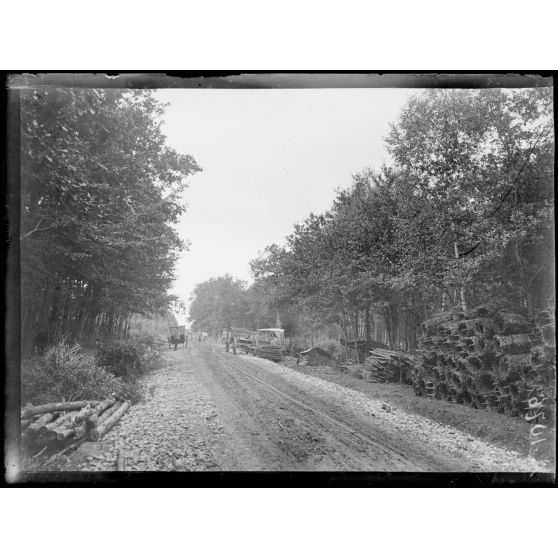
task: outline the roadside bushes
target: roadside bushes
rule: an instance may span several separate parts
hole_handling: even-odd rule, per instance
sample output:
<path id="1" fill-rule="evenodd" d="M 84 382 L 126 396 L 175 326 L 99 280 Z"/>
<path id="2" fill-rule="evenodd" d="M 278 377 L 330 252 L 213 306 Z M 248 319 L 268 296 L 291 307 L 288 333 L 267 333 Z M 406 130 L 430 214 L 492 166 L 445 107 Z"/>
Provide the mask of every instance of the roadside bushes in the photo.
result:
<path id="1" fill-rule="evenodd" d="M 144 333 L 124 341 L 115 342 L 98 347 L 96 354 L 88 354 L 77 344 L 73 344 L 63 341 L 46 349 L 45 353 L 36 360 L 22 363 L 21 390 L 22 404 L 30 403 L 36 405 L 55 402 L 78 400 L 107 399 L 111 394 L 130 400 L 135 403 L 141 399 L 142 393 L 139 377 L 159 364 L 160 355 L 153 337 Z"/>
<path id="2" fill-rule="evenodd" d="M 97 361 L 99 365 L 107 368 L 114 376 L 127 379 L 137 378 L 142 375 L 147 371 L 156 367 L 160 359 L 160 354 L 156 347 L 156 341 L 150 334 L 142 334 L 126 340 L 111 342 L 100 346 L 97 351 Z"/>
<path id="3" fill-rule="evenodd" d="M 145 368 L 136 347 L 128 342 L 124 341 L 117 341 L 100 347 L 97 352 L 97 361 L 99 365 L 104 367 L 115 376 L 121 378 L 137 378 L 145 372 Z"/>
<path id="4" fill-rule="evenodd" d="M 113 394 L 125 396 L 130 390 L 121 379 L 116 377 L 107 370 L 99 365 L 93 355 L 83 354 L 79 345 L 69 345 L 63 342 L 49 348 L 36 364 L 22 369 L 21 395 L 22 403 L 30 403 L 34 405 L 53 402 L 80 400 L 104 399 Z"/>

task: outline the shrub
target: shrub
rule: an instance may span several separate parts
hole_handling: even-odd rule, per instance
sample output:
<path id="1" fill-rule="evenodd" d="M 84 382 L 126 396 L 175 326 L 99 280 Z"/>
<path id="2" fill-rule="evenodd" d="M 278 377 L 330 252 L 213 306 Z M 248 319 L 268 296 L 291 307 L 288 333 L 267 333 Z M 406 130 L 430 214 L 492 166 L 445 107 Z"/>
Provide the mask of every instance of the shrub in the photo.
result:
<path id="1" fill-rule="evenodd" d="M 123 397 L 130 389 L 124 383 L 102 367 L 98 365 L 94 356 L 83 354 L 80 349 L 79 345 L 69 345 L 62 342 L 57 345 L 49 348 L 36 364 L 22 369 L 21 397 L 23 403 L 30 403 L 36 405 L 45 403 L 78 400 L 86 400 L 103 399 L 113 394 Z"/>
<path id="2" fill-rule="evenodd" d="M 135 347 L 143 364 L 146 369 L 154 369 L 160 363 L 160 352 L 156 347 L 162 343 L 159 339 L 147 333 L 132 335 L 128 341 L 131 345 Z"/>
<path id="3" fill-rule="evenodd" d="M 144 374 L 147 370 L 152 369 L 158 364 L 160 357 L 160 352 L 155 348 L 156 342 L 150 334 L 134 335 L 128 340 L 111 342 L 99 347 L 97 353 L 97 361 L 100 366 L 104 366 L 115 376 L 127 379 L 136 378 Z"/>
<path id="4" fill-rule="evenodd" d="M 126 341 L 116 341 L 99 347 L 96 357 L 99 365 L 104 367 L 116 377 L 125 378 L 136 378 L 145 372 L 145 368 L 137 348 L 132 344 Z"/>

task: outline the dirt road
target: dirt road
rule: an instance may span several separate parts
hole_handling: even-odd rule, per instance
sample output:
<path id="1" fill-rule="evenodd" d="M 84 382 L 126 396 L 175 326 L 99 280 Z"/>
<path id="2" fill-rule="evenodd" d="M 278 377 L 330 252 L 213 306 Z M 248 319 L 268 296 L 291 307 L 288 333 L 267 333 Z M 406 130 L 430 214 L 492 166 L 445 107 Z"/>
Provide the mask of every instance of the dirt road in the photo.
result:
<path id="1" fill-rule="evenodd" d="M 495 447 L 461 431 L 403 411 L 395 406 L 349 388 L 295 371 L 279 364 L 249 356 L 226 353 L 222 345 L 194 342 L 189 348 L 165 352 L 166 366 L 145 378 L 148 396 L 146 403 L 134 406 L 119 424 L 98 443 L 86 443 L 58 469 L 113 470 L 118 449 L 124 451 L 127 470 L 332 471 L 421 471 L 425 472 L 458 471 L 545 471 L 542 464 L 513 452 Z"/>

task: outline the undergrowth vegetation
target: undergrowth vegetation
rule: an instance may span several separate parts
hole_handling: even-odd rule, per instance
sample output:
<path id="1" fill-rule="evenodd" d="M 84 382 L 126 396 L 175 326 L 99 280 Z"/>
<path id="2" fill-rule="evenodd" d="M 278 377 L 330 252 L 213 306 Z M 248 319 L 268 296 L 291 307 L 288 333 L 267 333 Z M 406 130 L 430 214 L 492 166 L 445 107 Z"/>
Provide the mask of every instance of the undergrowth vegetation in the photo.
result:
<path id="1" fill-rule="evenodd" d="M 115 341 L 104 344 L 99 347 L 97 353 L 97 360 L 100 365 L 105 367 L 115 376 L 127 379 L 136 378 L 142 375 L 147 371 L 156 367 L 160 359 L 160 354 L 156 347 L 156 340 L 149 334 L 146 333 L 133 336 L 126 340 Z"/>
<path id="2" fill-rule="evenodd" d="M 95 355 L 84 353 L 78 344 L 68 344 L 65 340 L 50 348 L 36 361 L 22 366 L 21 400 L 23 404 L 30 403 L 34 405 L 63 401 L 103 399 L 113 395 L 128 399 L 136 404 L 142 397 L 142 387 L 139 380 L 142 375 L 158 366 L 160 358 L 155 339 L 148 334 L 134 336 L 127 340 L 110 343 L 99 347 Z"/>
<path id="3" fill-rule="evenodd" d="M 21 395 L 22 403 L 30 403 L 35 405 L 54 402 L 108 398 L 111 394 L 123 395 L 126 390 L 124 382 L 99 365 L 94 356 L 82 353 L 79 345 L 60 344 L 50 347 L 34 366 L 23 369 L 22 374 Z"/>

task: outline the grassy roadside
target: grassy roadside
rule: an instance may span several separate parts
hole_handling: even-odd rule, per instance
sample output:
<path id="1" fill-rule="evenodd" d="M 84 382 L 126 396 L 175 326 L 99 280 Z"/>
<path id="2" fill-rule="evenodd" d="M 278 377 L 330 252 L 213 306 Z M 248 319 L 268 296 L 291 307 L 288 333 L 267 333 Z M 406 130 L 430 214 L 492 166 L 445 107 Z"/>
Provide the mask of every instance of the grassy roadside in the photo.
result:
<path id="1" fill-rule="evenodd" d="M 519 418 L 514 418 L 489 411 L 476 409 L 446 401 L 420 397 L 416 396 L 411 386 L 387 383 L 370 383 L 345 373 L 336 371 L 326 366 L 302 366 L 288 363 L 287 367 L 302 373 L 329 381 L 354 390 L 373 398 L 387 401 L 397 406 L 404 411 L 425 417 L 445 425 L 456 428 L 501 448 L 515 451 L 527 456 L 530 447 L 529 438 L 529 423 Z M 554 459 L 550 454 L 547 459 Z"/>

